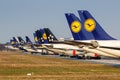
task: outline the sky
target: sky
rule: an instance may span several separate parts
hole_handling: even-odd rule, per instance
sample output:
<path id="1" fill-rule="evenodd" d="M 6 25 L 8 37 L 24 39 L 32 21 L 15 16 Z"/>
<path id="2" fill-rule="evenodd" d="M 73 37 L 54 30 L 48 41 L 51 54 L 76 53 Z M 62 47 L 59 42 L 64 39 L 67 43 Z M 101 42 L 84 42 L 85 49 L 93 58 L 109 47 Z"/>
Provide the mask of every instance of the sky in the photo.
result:
<path id="1" fill-rule="evenodd" d="M 73 36 L 72 35 L 70 32 L 70 31 L 65 15 L 65 13 L 73 13 L 77 16 L 79 17 L 77 11 L 80 10 L 88 10 L 95 18 L 104 29 L 109 34 L 115 38 L 120 39 L 120 25 L 119 27 L 120 19 L 120 0 L 0 0 L 0 43 L 4 43 L 9 42 L 10 39 L 15 36 L 19 36 L 23 37 L 24 40 L 25 38 L 25 36 L 29 36 L 32 41 L 33 41 L 33 34 L 35 30 L 42 28 L 50 28 L 57 38 L 61 38 L 61 37 L 65 38 L 69 38 Z"/>

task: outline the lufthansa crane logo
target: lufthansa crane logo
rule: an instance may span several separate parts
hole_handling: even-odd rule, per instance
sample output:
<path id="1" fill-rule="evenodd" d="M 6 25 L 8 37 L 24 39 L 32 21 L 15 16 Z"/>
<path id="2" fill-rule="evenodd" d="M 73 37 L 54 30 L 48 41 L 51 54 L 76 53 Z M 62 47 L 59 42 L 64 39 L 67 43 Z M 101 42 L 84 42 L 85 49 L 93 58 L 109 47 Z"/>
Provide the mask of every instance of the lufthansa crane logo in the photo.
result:
<path id="1" fill-rule="evenodd" d="M 34 39 L 37 43 L 38 39 L 36 36 Z"/>
<path id="2" fill-rule="evenodd" d="M 43 39 L 46 40 L 47 38 L 47 36 L 45 32 L 43 35 Z"/>
<path id="3" fill-rule="evenodd" d="M 85 30 L 88 30 L 86 31 L 91 32 L 95 29 L 96 25 L 96 24 L 94 20 L 89 18 L 89 19 L 86 20 L 84 24 Z"/>
<path id="4" fill-rule="evenodd" d="M 14 42 L 13 40 L 11 43 L 12 45 L 16 43 Z"/>
<path id="5" fill-rule="evenodd" d="M 73 23 L 72 21 L 71 28 L 72 32 L 77 33 L 81 30 L 81 23 L 78 21 L 74 21 Z"/>

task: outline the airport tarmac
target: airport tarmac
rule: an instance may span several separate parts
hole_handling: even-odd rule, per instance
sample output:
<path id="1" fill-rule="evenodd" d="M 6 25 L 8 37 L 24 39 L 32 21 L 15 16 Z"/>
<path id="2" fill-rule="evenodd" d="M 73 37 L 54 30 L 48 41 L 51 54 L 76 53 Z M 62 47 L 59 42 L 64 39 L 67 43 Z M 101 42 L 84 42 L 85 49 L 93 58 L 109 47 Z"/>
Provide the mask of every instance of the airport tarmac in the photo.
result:
<path id="1" fill-rule="evenodd" d="M 108 65 L 118 67 L 120 67 L 120 60 L 116 59 L 109 59 L 105 58 L 107 59 L 94 60 L 95 59 L 87 60 L 82 60 L 82 61 L 94 63 L 98 63 Z M 80 61 L 81 61 L 81 60 L 80 59 Z"/>
<path id="2" fill-rule="evenodd" d="M 47 55 L 35 54 L 41 56 L 53 57 L 65 59 L 72 60 L 78 60 L 84 62 L 89 62 L 95 64 L 103 64 L 112 66 L 116 67 L 120 67 L 120 59 L 107 58 L 97 59 L 79 59 L 67 57 L 62 57 L 58 55 Z"/>

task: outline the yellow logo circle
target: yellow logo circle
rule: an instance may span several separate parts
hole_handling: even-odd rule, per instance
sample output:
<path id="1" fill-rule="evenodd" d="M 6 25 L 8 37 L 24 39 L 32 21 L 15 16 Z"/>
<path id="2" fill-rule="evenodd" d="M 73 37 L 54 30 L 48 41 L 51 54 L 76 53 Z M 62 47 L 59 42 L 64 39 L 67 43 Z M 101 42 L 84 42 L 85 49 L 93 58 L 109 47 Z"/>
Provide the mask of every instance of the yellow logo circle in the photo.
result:
<path id="1" fill-rule="evenodd" d="M 74 21 L 73 23 L 72 21 L 71 28 L 72 32 L 77 33 L 81 30 L 81 23 L 78 21 Z"/>
<path id="2" fill-rule="evenodd" d="M 95 21 L 94 20 L 89 18 L 89 19 L 86 20 L 84 24 L 85 29 L 89 32 L 91 32 L 95 29 L 96 25 Z"/>
<path id="3" fill-rule="evenodd" d="M 36 36 L 34 39 L 37 43 L 38 39 Z"/>
<path id="4" fill-rule="evenodd" d="M 43 39 L 46 40 L 47 38 L 47 36 L 45 32 L 43 35 Z"/>
<path id="5" fill-rule="evenodd" d="M 16 43 L 14 42 L 13 40 L 11 43 L 12 45 Z"/>

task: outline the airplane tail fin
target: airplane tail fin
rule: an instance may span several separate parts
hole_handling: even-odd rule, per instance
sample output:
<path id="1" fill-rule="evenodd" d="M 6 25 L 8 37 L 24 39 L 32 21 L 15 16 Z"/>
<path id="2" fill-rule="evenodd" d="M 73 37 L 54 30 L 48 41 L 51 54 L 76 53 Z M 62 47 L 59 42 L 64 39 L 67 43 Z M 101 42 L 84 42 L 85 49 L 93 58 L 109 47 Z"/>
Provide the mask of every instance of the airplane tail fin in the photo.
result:
<path id="1" fill-rule="evenodd" d="M 41 38 L 44 43 L 48 43 L 47 35 L 46 34 L 44 30 L 45 29 L 40 29 L 41 35 L 42 35 Z"/>
<path id="2" fill-rule="evenodd" d="M 13 37 L 13 41 L 16 43 L 18 43 L 18 39 L 17 41 L 16 37 Z"/>
<path id="3" fill-rule="evenodd" d="M 44 28 L 44 30 L 47 36 L 49 43 L 54 42 L 52 41 L 57 41 L 57 39 L 50 29 L 48 28 Z"/>
<path id="4" fill-rule="evenodd" d="M 12 39 L 10 39 L 10 44 L 15 47 L 16 47 L 16 42 Z"/>
<path id="5" fill-rule="evenodd" d="M 96 40 L 116 40 L 114 38 L 107 34 L 104 30 L 93 17 L 88 11 L 84 10 L 79 10 L 78 12 L 81 19 L 82 20 L 84 21 L 84 27 L 86 31 L 91 32 L 94 36 Z"/>
<path id="6" fill-rule="evenodd" d="M 41 44 L 41 42 L 37 35 L 36 30 L 35 33 L 33 33 L 35 43 L 37 44 Z"/>
<path id="7" fill-rule="evenodd" d="M 42 32 L 41 34 L 40 30 L 36 30 L 38 31 L 35 31 L 37 38 L 39 42 L 40 43 L 44 43 L 43 39 L 42 38 Z"/>
<path id="8" fill-rule="evenodd" d="M 25 42 L 22 38 L 22 37 L 19 36 L 18 39 L 21 45 L 22 43 L 22 45 L 25 44 Z"/>
<path id="9" fill-rule="evenodd" d="M 65 15 L 70 29 L 72 33 L 74 40 L 91 40 L 95 38 L 93 37 L 92 33 L 88 32 L 83 28 L 82 27 L 83 25 L 79 19 L 79 18 L 74 15 L 75 14 L 70 13 L 66 13 Z"/>
<path id="10" fill-rule="evenodd" d="M 15 46 L 13 47 L 18 47 L 19 43 L 18 45 L 18 39 L 17 41 L 16 37 L 12 37 L 14 38 L 10 40 L 11 45 Z"/>
<path id="11" fill-rule="evenodd" d="M 10 39 L 10 44 L 13 45 L 15 44 L 14 40 Z"/>
<path id="12" fill-rule="evenodd" d="M 26 43 L 30 44 L 29 43 L 31 44 L 32 42 L 28 36 L 25 36 L 26 40 Z"/>

